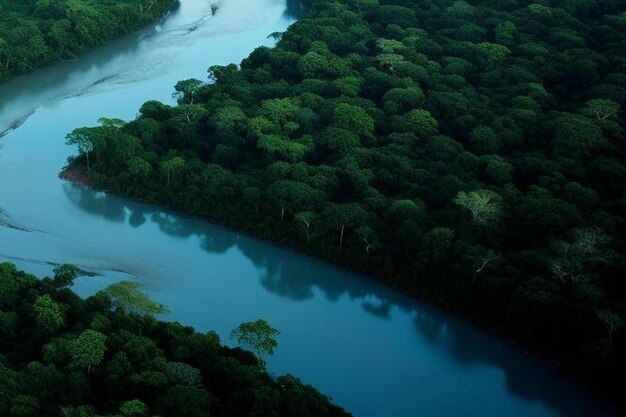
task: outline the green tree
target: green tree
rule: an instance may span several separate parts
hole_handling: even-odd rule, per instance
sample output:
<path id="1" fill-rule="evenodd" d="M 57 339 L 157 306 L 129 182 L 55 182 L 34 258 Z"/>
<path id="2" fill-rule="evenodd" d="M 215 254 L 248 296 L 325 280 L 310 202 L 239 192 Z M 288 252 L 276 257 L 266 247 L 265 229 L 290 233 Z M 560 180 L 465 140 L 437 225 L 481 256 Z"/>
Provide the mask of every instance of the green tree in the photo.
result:
<path id="1" fill-rule="evenodd" d="M 128 314 L 132 314 L 140 316 L 154 316 L 160 314 L 164 314 L 168 312 L 167 307 L 150 299 L 147 295 L 138 290 L 141 286 L 139 282 L 127 281 L 121 281 L 110 285 L 98 293 L 104 295 L 110 298 L 115 308 Z"/>
<path id="2" fill-rule="evenodd" d="M 435 227 L 427 232 L 421 239 L 420 247 L 421 251 L 420 255 L 428 263 L 434 267 L 443 263 L 449 256 L 453 247 L 455 234 L 454 230 L 444 227 Z"/>
<path id="3" fill-rule="evenodd" d="M 77 367 L 86 368 L 88 375 L 91 371 L 92 367 L 100 364 L 103 360 L 106 348 L 106 341 L 107 337 L 103 334 L 94 330 L 88 329 L 79 334 L 78 338 L 73 340 L 69 346 L 69 351 L 73 365 Z"/>
<path id="4" fill-rule="evenodd" d="M 594 99 L 586 102 L 583 112 L 587 115 L 595 118 L 598 120 L 613 119 L 617 118 L 620 111 L 620 105 L 612 100 L 602 99 Z"/>
<path id="5" fill-rule="evenodd" d="M 53 269 L 55 286 L 58 288 L 66 288 L 73 285 L 74 280 L 81 274 L 81 270 L 77 266 L 69 264 L 63 264 L 57 266 Z"/>
<path id="6" fill-rule="evenodd" d="M 280 335 L 280 331 L 271 326 L 267 321 L 260 319 L 253 322 L 243 322 L 230 333 L 230 338 L 234 340 L 239 344 L 246 346 L 253 350 L 259 360 L 260 365 L 264 368 L 266 363 L 264 359 L 265 355 L 273 355 L 278 345 L 276 338 Z"/>
<path id="7" fill-rule="evenodd" d="M 498 194 L 486 189 L 468 192 L 460 191 L 454 201 L 458 205 L 470 212 L 472 219 L 477 225 L 482 226 L 492 225 L 500 220 L 501 212 L 501 203 L 502 199 Z"/>
<path id="8" fill-rule="evenodd" d="M 51 333 L 57 331 L 64 323 L 64 316 L 59 304 L 54 301 L 48 294 L 44 294 L 36 299 L 33 308 L 38 326 L 39 326 L 46 331 Z"/>
<path id="9" fill-rule="evenodd" d="M 169 188 L 171 174 L 184 168 L 185 164 L 185 160 L 181 157 L 176 156 L 165 160 L 161 162 L 160 166 L 162 171 L 166 174 L 167 181 L 167 185 Z"/>
<path id="10" fill-rule="evenodd" d="M 177 362 L 168 362 L 165 366 L 164 371 L 170 380 L 177 384 L 192 386 L 200 383 L 202 378 L 201 375 L 200 370 L 185 363 Z"/>
<path id="11" fill-rule="evenodd" d="M 326 222 L 333 228 L 338 228 L 340 232 L 339 237 L 339 243 L 338 247 L 340 252 L 342 251 L 345 231 L 346 228 L 354 228 L 366 225 L 371 216 L 369 213 L 356 203 L 344 203 L 340 204 L 329 204 L 323 213 Z"/>
<path id="12" fill-rule="evenodd" d="M 372 134 L 374 130 L 374 122 L 373 118 L 369 116 L 365 110 L 359 107 L 345 103 L 340 103 L 335 107 L 333 121 L 335 126 L 355 133 L 362 136 L 366 136 Z"/>
<path id="13" fill-rule="evenodd" d="M 87 168 L 88 173 L 90 169 L 90 162 L 89 155 L 93 152 L 95 147 L 94 142 L 93 128 L 80 128 L 74 130 L 66 136 L 66 144 L 69 145 L 75 146 L 78 148 L 79 154 L 85 156 L 86 160 Z"/>
<path id="14" fill-rule="evenodd" d="M 182 80 L 178 82 L 175 86 L 175 93 L 172 94 L 173 98 L 177 99 L 180 104 L 184 98 L 190 98 L 190 104 L 194 103 L 195 96 L 198 92 L 205 84 L 205 83 L 200 80 L 192 78 L 193 79 Z"/>
<path id="15" fill-rule="evenodd" d="M 323 199 L 319 192 L 307 184 L 298 181 L 286 180 L 279 180 L 272 184 L 268 189 L 268 199 L 280 208 L 280 214 L 281 222 L 284 218 L 285 210 L 292 212 L 312 210 Z"/>
<path id="16" fill-rule="evenodd" d="M 554 277 L 562 284 L 575 285 L 581 283 L 588 282 L 591 278 L 595 267 L 609 264 L 616 255 L 609 248 L 610 239 L 603 231 L 597 228 L 578 228 L 571 232 L 572 241 L 556 241 L 552 244 L 556 257 L 553 261 L 550 267 Z"/>
<path id="17" fill-rule="evenodd" d="M 149 409 L 146 404 L 141 401 L 137 399 L 133 399 L 135 400 L 125 401 L 120 407 L 120 412 L 123 416 L 128 417 L 136 417 L 147 416 L 149 413 Z"/>
<path id="18" fill-rule="evenodd" d="M 399 130 L 412 133 L 420 137 L 425 137 L 434 135 L 438 133 L 438 122 L 427 110 L 421 109 L 415 109 L 402 116 L 401 122 L 397 123 L 397 127 Z"/>
<path id="19" fill-rule="evenodd" d="M 11 416 L 20 417 L 25 417 L 34 416 L 38 415 L 38 413 L 40 406 L 38 399 L 34 397 L 27 395 L 20 394 L 11 399 L 11 405 L 10 409 L 11 413 Z"/>

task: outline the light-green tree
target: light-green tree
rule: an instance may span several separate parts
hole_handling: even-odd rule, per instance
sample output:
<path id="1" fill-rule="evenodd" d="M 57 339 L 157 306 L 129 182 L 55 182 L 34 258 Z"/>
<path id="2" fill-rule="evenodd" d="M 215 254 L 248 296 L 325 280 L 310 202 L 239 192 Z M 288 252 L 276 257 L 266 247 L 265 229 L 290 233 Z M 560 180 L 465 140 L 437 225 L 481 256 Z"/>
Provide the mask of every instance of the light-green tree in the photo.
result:
<path id="1" fill-rule="evenodd" d="M 482 227 L 492 225 L 498 221 L 501 215 L 502 199 L 496 192 L 484 189 L 468 192 L 460 191 L 454 201 L 454 202 L 470 212 L 472 217 L 473 222 Z"/>
<path id="2" fill-rule="evenodd" d="M 125 401 L 120 407 L 120 412 L 123 416 L 128 417 L 138 417 L 147 416 L 149 413 L 149 409 L 146 404 L 141 401 L 137 399 L 133 399 L 135 400 Z"/>
<path id="3" fill-rule="evenodd" d="M 620 105 L 612 100 L 604 99 L 593 99 L 588 101 L 587 101 L 583 109 L 583 113 L 587 115 L 596 118 L 597 120 L 616 119 L 620 111 Z"/>
<path id="4" fill-rule="evenodd" d="M 342 128 L 362 136 L 366 136 L 372 134 L 374 131 L 374 119 L 368 115 L 368 114 L 363 108 L 345 103 L 341 103 L 336 106 L 334 113 L 333 122 L 336 127 Z"/>
<path id="5" fill-rule="evenodd" d="M 267 321 L 260 319 L 253 322 L 243 322 L 230 333 L 230 338 L 234 340 L 239 344 L 252 349 L 256 355 L 262 368 L 264 368 L 266 363 L 264 359 L 266 355 L 273 355 L 278 345 L 276 338 L 280 335 L 280 331 L 271 326 Z"/>
<path id="6" fill-rule="evenodd" d="M 616 254 L 610 249 L 610 239 L 603 231 L 597 228 L 578 228 L 571 232 L 571 242 L 560 240 L 552 243 L 553 251 L 557 254 L 550 267 L 554 277 L 562 284 L 567 284 L 576 285 L 580 283 L 588 282 L 591 278 L 595 267 L 599 265 L 606 265 L 610 263 Z"/>
<path id="7" fill-rule="evenodd" d="M 106 336 L 99 332 L 88 328 L 69 344 L 69 353 L 74 366 L 82 368 L 87 368 L 87 373 L 89 374 L 93 366 L 97 366 L 102 362 L 106 348 Z"/>
<path id="8" fill-rule="evenodd" d="M 64 317 L 59 304 L 52 299 L 49 294 L 44 294 L 36 299 L 33 308 L 38 326 L 50 333 L 58 330 L 64 324 Z"/>
<path id="9" fill-rule="evenodd" d="M 112 284 L 99 293 L 110 298 L 115 309 L 121 310 L 127 314 L 132 314 L 140 316 L 147 316 L 152 317 L 159 314 L 164 314 L 168 312 L 167 307 L 150 299 L 150 297 L 139 290 L 142 284 L 132 281 L 120 281 L 120 282 Z"/>
<path id="10" fill-rule="evenodd" d="M 167 186 L 171 185 L 170 184 L 170 178 L 173 173 L 181 169 L 185 166 L 185 160 L 181 157 L 172 157 L 161 162 L 161 170 L 166 174 L 167 182 Z"/>

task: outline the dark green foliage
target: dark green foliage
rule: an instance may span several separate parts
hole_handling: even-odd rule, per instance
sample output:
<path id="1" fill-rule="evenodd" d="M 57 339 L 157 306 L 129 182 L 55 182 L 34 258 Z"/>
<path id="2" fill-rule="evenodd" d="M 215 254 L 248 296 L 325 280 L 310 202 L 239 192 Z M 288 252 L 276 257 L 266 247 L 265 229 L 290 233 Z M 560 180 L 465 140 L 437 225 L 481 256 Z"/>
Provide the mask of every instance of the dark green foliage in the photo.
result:
<path id="1" fill-rule="evenodd" d="M 91 178 L 96 186 L 224 223 L 381 278 L 409 292 L 427 297 L 566 362 L 591 382 L 616 393 L 618 386 L 605 383 L 626 372 L 623 319 L 626 315 L 625 221 L 626 147 L 624 105 L 626 98 L 626 8 L 623 1 L 433 0 L 305 0 L 305 16 L 282 34 L 276 48 L 260 47 L 237 66 L 210 67 L 208 84 L 186 81 L 176 87 L 177 107 L 148 101 L 137 119 L 124 125 L 86 128 L 90 143 L 75 161 L 84 164 L 91 154 Z"/>
<path id="2" fill-rule="evenodd" d="M 60 60 L 72 58 L 79 54 L 99 46 L 112 39 L 133 31 L 165 15 L 178 0 L 13 0 L 0 0 L 0 82 L 15 76 L 36 70 Z"/>
<path id="3" fill-rule="evenodd" d="M 0 286 L 4 300 L 0 309 L 0 415 L 8 417 L 34 417 L 151 416 L 204 417 L 209 416 L 299 416 L 349 416 L 344 411 L 330 403 L 328 398 L 289 375 L 274 379 L 260 369 L 253 353 L 221 346 L 217 335 L 212 332 L 201 334 L 179 324 L 143 319 L 143 310 L 116 308 L 104 292 L 84 300 L 68 289 L 49 286 L 49 279 L 38 280 L 5 263 L 0 265 Z M 56 268 L 55 281 L 63 278 L 69 267 Z M 140 322 L 143 334 L 136 333 Z"/>

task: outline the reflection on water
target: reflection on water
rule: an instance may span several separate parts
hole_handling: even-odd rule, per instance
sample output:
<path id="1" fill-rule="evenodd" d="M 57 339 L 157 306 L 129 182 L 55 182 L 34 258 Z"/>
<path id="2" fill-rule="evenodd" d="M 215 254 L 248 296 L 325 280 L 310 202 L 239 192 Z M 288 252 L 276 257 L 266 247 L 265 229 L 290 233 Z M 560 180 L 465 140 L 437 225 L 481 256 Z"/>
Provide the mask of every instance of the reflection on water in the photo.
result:
<path id="1" fill-rule="evenodd" d="M 182 0 L 181 8 L 159 27 L 149 28 L 76 60 L 0 85 L 0 124 L 37 110 L 23 125 L 4 136 L 0 153 L 0 260 L 10 260 L 33 273 L 48 274 L 56 263 L 69 262 L 96 273 L 97 277 L 80 279 L 75 290 L 86 296 L 116 279 L 130 276 L 142 282 L 152 297 L 169 306 L 172 312 L 167 318 L 194 326 L 201 331 L 213 329 L 225 337 L 240 322 L 263 317 L 281 330 L 279 353 L 268 362 L 272 373 L 292 372 L 320 389 L 359 417 L 449 417 L 456 416 L 505 417 L 602 416 L 606 411 L 581 390 L 510 345 L 482 333 L 448 315 L 425 306 L 378 283 L 232 231 L 104 193 L 98 193 L 58 181 L 57 174 L 73 150 L 63 144 L 65 135 L 77 126 L 94 124 L 100 116 L 133 119 L 141 103 L 150 98 L 170 102 L 175 81 L 189 77 L 205 78 L 208 65 L 238 62 L 259 44 L 272 45 L 269 34 L 286 30 L 301 2 L 289 0 L 291 11 L 285 9 L 285 0 L 221 0 L 218 12 L 211 18 L 208 0 Z"/>
<path id="2" fill-rule="evenodd" d="M 559 377 L 507 343 L 482 333 L 446 314 L 418 303 L 414 300 L 373 281 L 243 235 L 229 229 L 208 224 L 200 220 L 163 211 L 150 206 L 130 201 L 111 194 L 98 193 L 66 182 L 63 186 L 66 195 L 73 203 L 90 214 L 101 216 L 112 222 L 125 222 L 136 228 L 151 222 L 157 225 L 160 232 L 172 237 L 186 239 L 194 236 L 198 238 L 199 248 L 212 254 L 221 255 L 235 249 L 255 265 L 259 282 L 266 291 L 291 301 L 305 302 L 316 297 L 316 290 L 320 290 L 326 300 L 332 303 L 358 303 L 364 313 L 377 320 L 392 320 L 392 310 L 412 317 L 412 328 L 433 351 L 445 353 L 447 360 L 452 361 L 462 368 L 483 365 L 496 368 L 504 372 L 507 391 L 530 402 L 539 401 L 549 404 L 561 416 L 588 415 L 589 409 L 579 402 L 572 402 L 572 392 L 578 390 L 574 385 L 564 384 Z M 593 409 L 596 416 L 601 416 L 603 411 Z M 141 224 L 135 222 L 136 217 L 142 219 Z"/>

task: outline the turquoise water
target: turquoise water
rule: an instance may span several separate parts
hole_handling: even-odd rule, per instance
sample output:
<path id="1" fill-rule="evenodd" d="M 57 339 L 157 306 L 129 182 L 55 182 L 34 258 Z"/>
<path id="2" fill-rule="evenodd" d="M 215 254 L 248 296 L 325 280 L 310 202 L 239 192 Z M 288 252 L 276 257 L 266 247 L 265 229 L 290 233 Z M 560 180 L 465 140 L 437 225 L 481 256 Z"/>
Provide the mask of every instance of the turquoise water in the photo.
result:
<path id="1" fill-rule="evenodd" d="M 99 273 L 98 277 L 80 279 L 75 289 L 85 296 L 124 276 L 140 280 L 153 298 L 168 305 L 172 313 L 164 318 L 181 321 L 203 331 L 214 329 L 227 341 L 228 332 L 242 321 L 265 318 L 282 331 L 277 354 L 269 360 L 269 370 L 277 374 L 290 372 L 322 390 L 357 416 L 482 416 L 600 416 L 613 414 L 577 386 L 505 341 L 487 335 L 449 315 L 411 299 L 373 281 L 224 228 L 103 193 L 94 192 L 59 180 L 57 174 L 74 150 L 64 145 L 64 136 L 75 127 L 93 124 L 102 116 L 132 119 L 142 102 L 152 98 L 170 102 L 176 80 L 193 77 L 204 78 L 209 65 L 237 62 L 259 45 L 271 45 L 270 32 L 284 31 L 293 20 L 280 0 L 221 1 L 214 17 L 207 1 L 183 0 L 181 8 L 159 25 L 113 43 L 79 59 L 0 85 L 0 133 L 14 126 L 0 141 L 0 261 L 9 260 L 34 273 L 48 274 L 55 263 L 71 262 Z"/>

